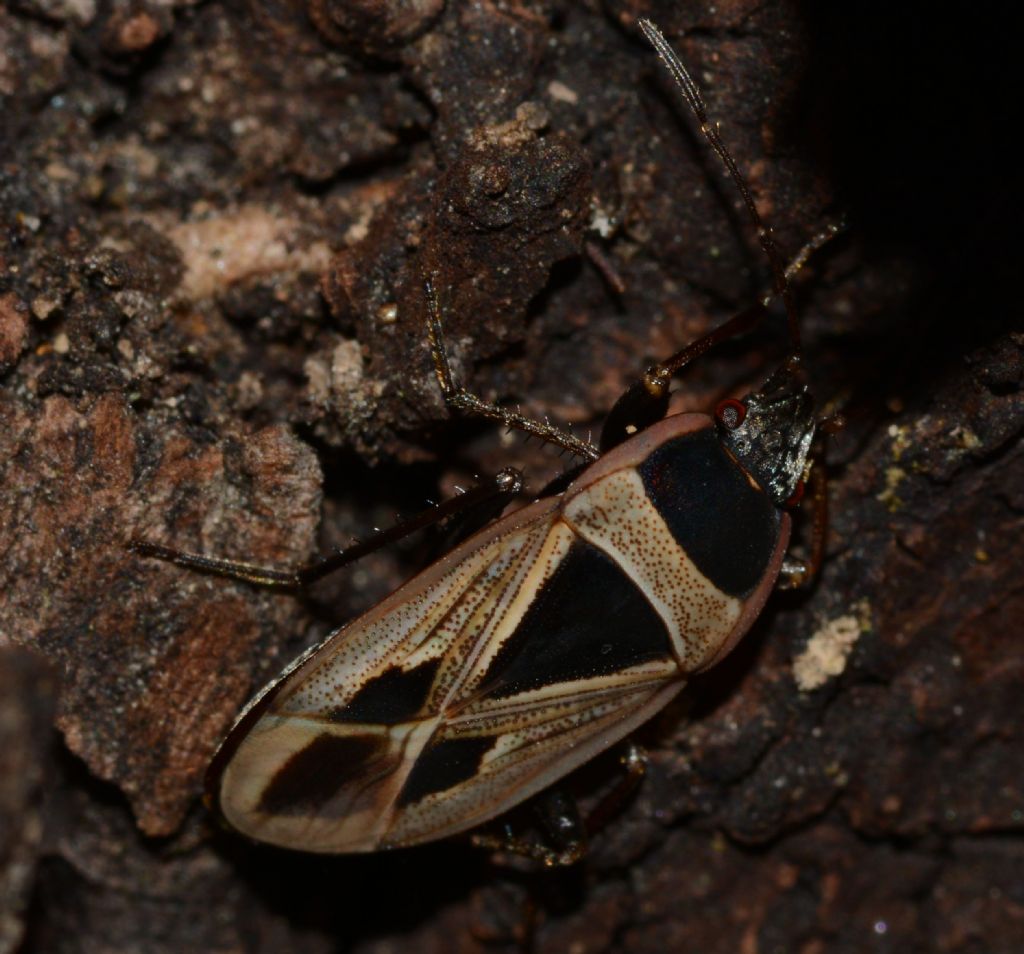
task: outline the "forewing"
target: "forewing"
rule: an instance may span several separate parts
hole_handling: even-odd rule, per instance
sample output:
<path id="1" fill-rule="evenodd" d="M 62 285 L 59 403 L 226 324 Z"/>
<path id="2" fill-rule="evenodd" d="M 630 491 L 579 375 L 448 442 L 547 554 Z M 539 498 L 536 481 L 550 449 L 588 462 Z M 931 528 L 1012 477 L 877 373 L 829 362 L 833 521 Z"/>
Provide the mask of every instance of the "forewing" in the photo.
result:
<path id="1" fill-rule="evenodd" d="M 245 714 L 225 745 L 212 791 L 228 823 L 257 839 L 302 850 L 332 852 L 367 851 L 430 840 L 471 827 L 504 811 L 562 776 L 639 725 L 683 686 L 666 624 L 628 574 L 606 554 L 578 536 L 561 517 L 556 503 L 538 503 L 504 520 L 401 589 L 301 661 Z"/>
<path id="2" fill-rule="evenodd" d="M 380 847 L 405 780 L 423 747 L 436 732 L 448 702 L 497 630 L 509 626 L 513 608 L 526 586 L 543 583 L 543 565 L 558 566 L 557 550 L 567 548 L 569 532 L 554 516 L 555 506 L 547 502 L 523 509 L 472 540 L 407 584 L 366 615 L 332 636 L 290 669 L 243 714 L 215 761 L 209 789 L 223 816 L 232 826 L 256 839 L 303 850 L 333 852 L 373 850 Z"/>
<path id="3" fill-rule="evenodd" d="M 461 832 L 499 815 L 554 782 L 628 734 L 666 704 L 685 684 L 674 661 L 664 660 L 622 670 L 616 674 L 535 689 L 510 698 L 482 697 L 450 721 L 442 724 L 420 754 L 398 798 L 396 814 L 382 843 L 393 846 L 422 842 Z"/>

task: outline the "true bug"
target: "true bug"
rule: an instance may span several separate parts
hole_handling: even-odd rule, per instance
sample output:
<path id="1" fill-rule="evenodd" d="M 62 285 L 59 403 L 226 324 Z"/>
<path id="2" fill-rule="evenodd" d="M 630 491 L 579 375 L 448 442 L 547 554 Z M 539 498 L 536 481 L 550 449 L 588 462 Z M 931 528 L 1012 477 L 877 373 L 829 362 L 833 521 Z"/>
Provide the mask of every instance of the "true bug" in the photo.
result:
<path id="1" fill-rule="evenodd" d="M 599 447 L 476 398 L 458 386 L 448 363 L 434 283 L 427 282 L 428 335 L 438 381 L 450 408 L 491 418 L 551 441 L 589 462 L 561 492 L 543 497 L 493 522 L 369 611 L 299 658 L 250 702 L 224 741 L 208 772 L 208 800 L 233 828 L 260 841 L 315 852 L 363 852 L 427 842 L 476 827 L 541 791 L 639 726 L 680 691 L 688 676 L 721 660 L 755 620 L 780 575 L 805 577 L 821 558 L 823 521 L 817 518 L 810 568 L 786 562 L 791 507 L 801 494 L 817 422 L 800 364 L 799 329 L 784 267 L 736 166 L 708 119 L 698 89 L 656 27 L 644 19 L 639 24 L 668 68 L 743 197 L 788 314 L 792 353 L 759 391 L 720 403 L 714 418 L 693 412 L 666 417 L 671 377 L 715 344 L 752 326 L 765 314 L 768 298 L 651 369 L 611 408 Z M 134 546 L 145 554 L 262 585 L 293 587 L 313 581 L 379 545 L 476 503 L 506 503 L 522 484 L 517 473 L 506 470 L 491 487 L 481 487 L 349 550 L 290 573 L 187 554 L 143 542 Z M 551 863 L 578 858 L 582 837 L 578 821 L 556 800 L 553 811 L 567 835 L 561 851 L 538 848 L 531 852 Z M 824 487 L 816 469 L 818 516 L 823 515 Z"/>

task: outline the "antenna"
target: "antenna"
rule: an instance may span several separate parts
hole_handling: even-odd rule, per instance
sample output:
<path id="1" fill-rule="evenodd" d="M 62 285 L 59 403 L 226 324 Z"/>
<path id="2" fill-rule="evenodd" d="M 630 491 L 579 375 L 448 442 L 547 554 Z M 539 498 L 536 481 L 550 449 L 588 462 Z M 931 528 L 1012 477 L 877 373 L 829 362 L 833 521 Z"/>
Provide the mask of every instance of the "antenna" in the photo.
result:
<path id="1" fill-rule="evenodd" d="M 785 305 L 794 356 L 799 356 L 801 349 L 801 338 L 798 318 L 786 274 L 770 229 L 757 211 L 747 184 L 721 139 L 716 125 L 711 123 L 699 89 L 677 55 L 658 28 L 648 19 L 640 18 L 638 24 L 672 76 L 687 103 L 696 116 L 703 136 L 722 161 L 741 194 L 761 245 L 769 261 L 774 281 L 775 290 Z"/>

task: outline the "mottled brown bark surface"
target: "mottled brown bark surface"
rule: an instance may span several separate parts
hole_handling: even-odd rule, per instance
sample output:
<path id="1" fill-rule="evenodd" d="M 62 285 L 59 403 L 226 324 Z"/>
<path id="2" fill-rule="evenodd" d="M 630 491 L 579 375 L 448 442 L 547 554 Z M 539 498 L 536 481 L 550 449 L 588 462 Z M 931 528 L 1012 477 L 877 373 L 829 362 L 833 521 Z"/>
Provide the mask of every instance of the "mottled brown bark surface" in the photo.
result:
<path id="1" fill-rule="evenodd" d="M 0 15 L 0 884 L 0 952 L 336 952 L 520 950 L 592 952 L 1018 952 L 1024 949 L 1024 753 L 1020 723 L 1024 668 L 1024 375 L 1010 186 L 993 152 L 1004 99 L 1000 41 L 886 10 L 849 19 L 791 3 L 271 1 L 223 3 L 15 0 Z M 213 827 L 198 800 L 209 756 L 247 697 L 302 648 L 381 596 L 417 566 L 430 542 L 376 554 L 304 598 L 274 595 L 137 558 L 125 548 L 132 537 L 288 567 L 505 465 L 523 466 L 535 491 L 565 466 L 550 449 L 446 416 L 423 343 L 423 275 L 436 277 L 457 369 L 474 391 L 588 432 L 641 370 L 753 300 L 769 276 L 737 200 L 635 29 L 636 15 L 652 15 L 688 61 L 784 250 L 845 212 L 850 230 L 812 263 L 798 290 L 816 393 L 844 405 L 850 426 L 831 445 L 833 514 L 825 572 L 811 593 L 778 595 L 739 650 L 640 735 L 652 754 L 648 781 L 575 870 L 530 875 L 497 867 L 461 842 L 369 858 L 315 859 L 248 845 Z M 780 321 L 698 365 L 679 385 L 677 407 L 704 408 L 757 382 L 786 347 Z M 602 760 L 577 783 L 591 797 L 614 779 L 614 759 Z"/>

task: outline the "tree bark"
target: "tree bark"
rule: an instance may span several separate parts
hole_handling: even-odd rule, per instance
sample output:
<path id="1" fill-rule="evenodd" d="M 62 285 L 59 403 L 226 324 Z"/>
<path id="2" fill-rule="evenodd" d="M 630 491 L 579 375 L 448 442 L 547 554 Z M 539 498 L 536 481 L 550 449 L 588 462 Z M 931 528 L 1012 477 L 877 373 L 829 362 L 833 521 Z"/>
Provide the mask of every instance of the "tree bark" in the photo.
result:
<path id="1" fill-rule="evenodd" d="M 781 3 L 515 2 L 101 3 L 90 0 L 17 0 L 0 15 L 0 223 L 0 528 L 0 952 L 568 951 L 590 952 L 1024 951 L 1024 770 L 1020 723 L 1024 606 L 1024 336 L 1013 320 L 1016 229 L 1004 175 L 988 147 L 1006 98 L 998 39 L 975 45 L 958 23 L 889 12 L 881 38 L 871 17 Z M 740 648 L 641 733 L 651 764 L 640 792 L 573 870 L 530 873 L 497 865 L 459 840 L 382 856 L 320 859 L 247 844 L 212 823 L 199 800 L 210 756 L 246 700 L 294 655 L 376 601 L 423 563 L 430 541 L 376 554 L 302 598 L 269 593 L 141 558 L 127 549 L 133 538 L 264 564 L 292 567 L 509 464 L 524 469 L 534 494 L 569 464 L 549 449 L 446 415 L 424 342 L 424 276 L 439 288 L 455 368 L 472 391 L 588 433 L 641 371 L 757 299 L 771 275 L 735 192 L 636 27 L 637 16 L 653 17 L 690 67 L 781 249 L 791 254 L 824 225 L 846 218 L 845 230 L 796 279 L 806 361 L 820 405 L 841 408 L 849 424 L 828 446 L 831 518 L 824 572 L 810 592 L 777 594 Z M 787 351 L 778 310 L 761 330 L 701 361 L 678 382 L 673 409 L 705 409 L 756 386 Z M 614 782 L 615 758 L 603 758 L 574 782 L 586 801 Z M 809 518 L 798 518 L 797 553 L 809 542 Z"/>

